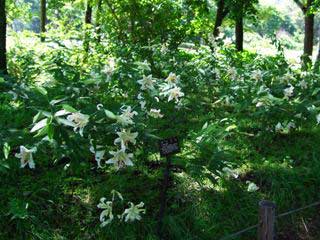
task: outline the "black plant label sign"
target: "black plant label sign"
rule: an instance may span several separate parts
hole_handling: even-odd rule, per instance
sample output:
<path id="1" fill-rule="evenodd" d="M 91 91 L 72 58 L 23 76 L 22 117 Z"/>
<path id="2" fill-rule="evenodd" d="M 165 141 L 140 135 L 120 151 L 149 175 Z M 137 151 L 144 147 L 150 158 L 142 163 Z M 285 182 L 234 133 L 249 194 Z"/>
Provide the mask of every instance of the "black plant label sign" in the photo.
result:
<path id="1" fill-rule="evenodd" d="M 160 140 L 159 144 L 160 148 L 160 153 L 161 157 L 164 157 L 172 155 L 180 152 L 180 148 L 178 138 L 176 137 L 171 137 L 173 138 L 163 139 L 165 140 Z"/>

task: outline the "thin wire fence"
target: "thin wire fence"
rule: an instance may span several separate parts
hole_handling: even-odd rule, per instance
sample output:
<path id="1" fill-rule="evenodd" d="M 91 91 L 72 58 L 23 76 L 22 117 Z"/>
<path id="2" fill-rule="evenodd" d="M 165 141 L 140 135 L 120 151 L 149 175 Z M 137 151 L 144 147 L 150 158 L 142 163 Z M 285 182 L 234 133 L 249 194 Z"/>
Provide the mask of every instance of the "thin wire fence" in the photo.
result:
<path id="1" fill-rule="evenodd" d="M 318 201 L 300 208 L 295 209 L 288 211 L 284 213 L 282 213 L 276 216 L 277 219 L 280 218 L 293 214 L 297 212 L 299 212 L 309 208 L 315 207 L 320 205 L 320 201 Z M 258 224 L 253 225 L 239 231 L 226 236 L 220 239 L 221 240 L 225 240 L 234 239 L 235 237 L 239 237 L 239 236 L 256 228 L 259 226 L 259 222 Z"/>

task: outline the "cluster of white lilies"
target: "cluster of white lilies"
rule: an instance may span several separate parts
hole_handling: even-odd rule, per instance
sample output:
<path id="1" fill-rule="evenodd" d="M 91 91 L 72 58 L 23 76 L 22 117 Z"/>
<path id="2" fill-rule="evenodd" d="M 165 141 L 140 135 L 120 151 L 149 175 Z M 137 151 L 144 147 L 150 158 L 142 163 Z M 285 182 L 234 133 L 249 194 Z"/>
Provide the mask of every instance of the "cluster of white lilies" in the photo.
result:
<path id="1" fill-rule="evenodd" d="M 56 122 L 63 124 L 67 126 L 73 127 L 73 130 L 83 136 L 83 132 L 84 128 L 89 122 L 89 115 L 83 114 L 79 112 L 75 111 L 74 112 L 70 112 L 66 110 L 60 110 L 54 114 L 54 118 L 58 121 Z M 33 154 L 36 153 L 37 149 L 36 147 L 32 147 L 31 150 L 24 146 L 20 146 L 20 152 L 14 155 L 18 158 L 20 158 L 20 167 L 23 168 L 27 166 L 31 169 L 35 169 L 35 163 L 33 158 Z M 36 132 L 40 132 L 47 127 L 47 124 L 51 122 L 52 118 L 51 117 L 47 115 L 49 117 L 46 117 L 34 125 L 30 132 L 32 133 Z M 66 117 L 67 118 L 62 118 L 62 117 Z"/>
<path id="2" fill-rule="evenodd" d="M 178 104 L 180 100 L 184 95 L 181 89 L 178 85 L 180 81 L 180 76 L 178 76 L 174 73 L 171 72 L 168 76 L 163 83 L 157 86 L 157 79 L 152 77 L 152 75 L 143 75 L 143 78 L 137 81 L 140 86 L 141 93 L 139 93 L 138 98 L 140 105 L 142 110 L 147 112 L 148 115 L 153 118 L 161 118 L 165 115 L 161 114 L 161 109 L 152 108 L 148 111 L 147 111 L 145 98 L 142 96 L 145 92 L 152 96 L 158 102 L 160 101 L 159 97 L 163 97 L 167 98 L 167 102 L 173 101 Z"/>
<path id="3" fill-rule="evenodd" d="M 113 119 L 119 127 L 116 133 L 117 136 L 114 140 L 115 150 L 108 152 L 112 157 L 105 161 L 105 164 L 111 164 L 118 170 L 127 166 L 133 166 L 133 153 L 129 152 L 130 145 L 135 145 L 137 141 L 138 132 L 132 132 L 132 127 L 135 123 L 133 118 L 139 113 L 134 111 L 131 106 L 122 106 L 118 115 L 104 109 L 102 104 L 97 104 L 98 111 L 104 111 L 107 117 Z M 171 72 L 168 77 L 162 83 L 157 85 L 157 80 L 150 75 L 146 76 L 144 74 L 142 79 L 137 81 L 140 86 L 141 91 L 138 96 L 139 103 L 142 111 L 146 112 L 148 117 L 157 118 L 161 118 L 164 116 L 160 109 L 154 108 L 147 110 L 146 105 L 147 103 L 143 95 L 147 93 L 159 102 L 163 98 L 169 102 L 173 101 L 174 103 L 179 104 L 181 99 L 184 95 L 179 86 L 180 77 Z M 62 109 L 53 114 L 47 113 L 40 113 L 35 116 L 34 125 L 30 132 L 33 133 L 37 132 L 39 133 L 47 131 L 48 126 L 54 121 L 59 124 L 68 127 L 72 127 L 74 131 L 83 137 L 84 129 L 89 123 L 90 119 L 89 115 L 80 112 L 68 105 L 64 105 Z M 106 226 L 114 220 L 113 208 L 116 198 L 123 201 L 122 195 L 118 192 L 114 190 L 111 192 L 113 200 L 109 201 L 103 197 L 97 207 L 102 210 L 100 217 L 101 227 Z M 123 213 L 116 216 L 122 221 L 129 222 L 141 219 L 141 214 L 145 213 L 144 204 L 143 202 L 136 205 L 128 201 L 128 208 L 124 209 Z M 24 146 L 20 146 L 20 152 L 15 155 L 20 161 L 21 169 L 27 166 L 31 169 L 35 169 L 35 163 L 32 155 L 37 151 L 37 147 L 28 148 Z M 105 158 L 106 151 L 105 146 L 93 144 L 94 140 L 90 139 L 90 151 L 94 154 L 98 168 L 103 168 L 102 160 Z M 107 69 L 108 76 L 113 71 L 114 67 L 112 64 L 112 69 Z M 148 67 L 146 63 L 142 63 Z"/>
<path id="4" fill-rule="evenodd" d="M 113 190 L 111 191 L 112 197 L 111 201 L 109 201 L 104 197 L 100 199 L 100 203 L 96 206 L 100 209 L 102 209 L 100 216 L 101 227 L 104 227 L 112 222 L 114 219 L 113 207 L 116 202 L 116 198 L 122 202 L 124 200 L 120 192 Z M 117 217 L 120 221 L 131 222 L 138 220 L 138 221 L 142 219 L 141 214 L 145 214 L 144 203 L 142 202 L 136 205 L 131 202 L 128 202 L 129 207 L 124 210 L 122 214 L 118 214 Z"/>

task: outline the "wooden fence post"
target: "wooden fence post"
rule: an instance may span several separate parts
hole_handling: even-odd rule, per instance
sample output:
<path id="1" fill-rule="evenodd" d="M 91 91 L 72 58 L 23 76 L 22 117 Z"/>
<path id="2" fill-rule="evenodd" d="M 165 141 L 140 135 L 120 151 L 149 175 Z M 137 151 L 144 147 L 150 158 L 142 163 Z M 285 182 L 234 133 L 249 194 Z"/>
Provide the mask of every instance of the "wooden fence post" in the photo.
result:
<path id="1" fill-rule="evenodd" d="M 276 204 L 273 202 L 264 200 L 259 202 L 259 217 L 258 236 L 258 240 L 275 240 L 275 216 Z"/>

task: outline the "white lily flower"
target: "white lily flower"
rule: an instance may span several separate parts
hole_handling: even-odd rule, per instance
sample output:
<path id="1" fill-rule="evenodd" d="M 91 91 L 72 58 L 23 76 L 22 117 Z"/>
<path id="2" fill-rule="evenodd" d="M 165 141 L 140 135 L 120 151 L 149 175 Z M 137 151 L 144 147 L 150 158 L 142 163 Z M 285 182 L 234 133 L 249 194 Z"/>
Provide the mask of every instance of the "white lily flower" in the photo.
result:
<path id="1" fill-rule="evenodd" d="M 139 103 L 142 110 L 145 110 L 146 109 L 145 105 L 146 107 L 146 101 L 140 101 Z"/>
<path id="2" fill-rule="evenodd" d="M 144 98 L 140 92 L 137 97 L 138 100 L 144 100 Z"/>
<path id="3" fill-rule="evenodd" d="M 259 190 L 259 188 L 255 183 L 248 181 L 245 182 L 249 185 L 248 186 L 247 191 L 250 192 L 254 192 Z"/>
<path id="4" fill-rule="evenodd" d="M 176 102 L 178 102 L 180 97 L 183 97 L 184 95 L 184 93 L 182 92 L 180 87 L 176 87 L 174 88 L 170 90 L 169 89 L 169 93 L 168 102 L 169 102 L 174 99 L 175 99 Z"/>
<path id="5" fill-rule="evenodd" d="M 71 115 L 67 116 L 67 122 L 68 120 L 70 124 L 71 122 L 70 126 L 73 126 L 75 132 L 79 131 L 79 133 L 82 137 L 83 135 L 83 130 L 85 126 L 89 123 L 89 117 L 91 116 L 83 114 L 79 112 L 75 112 L 77 113 L 71 113 Z"/>
<path id="6" fill-rule="evenodd" d="M 104 68 L 103 73 L 104 73 L 110 77 L 113 73 L 114 72 L 116 67 L 116 63 L 114 58 L 110 58 L 110 60 L 109 58 L 107 64 Z"/>
<path id="7" fill-rule="evenodd" d="M 30 169 L 34 169 L 35 167 L 35 165 L 32 154 L 36 152 L 38 150 L 35 147 L 31 149 L 27 149 L 26 147 L 22 146 L 20 146 L 20 153 L 15 154 L 15 157 L 20 158 L 20 167 L 23 168 L 27 165 L 28 165 Z"/>
<path id="8" fill-rule="evenodd" d="M 110 164 L 114 164 L 117 170 L 126 166 L 133 166 L 133 163 L 131 159 L 133 158 L 133 154 L 131 153 L 129 153 L 129 154 L 125 152 L 127 150 L 123 149 L 121 149 L 117 151 L 110 151 L 109 153 L 114 156 L 105 163 Z"/>
<path id="9" fill-rule="evenodd" d="M 299 85 L 301 88 L 302 89 L 307 89 L 308 87 L 308 85 L 306 81 L 304 80 L 302 80 L 299 84 Z"/>
<path id="10" fill-rule="evenodd" d="M 154 118 L 162 118 L 164 115 L 160 113 L 162 111 L 159 109 L 151 109 L 149 113 L 147 114 L 150 116 Z"/>
<path id="11" fill-rule="evenodd" d="M 287 123 L 286 122 L 281 124 L 280 122 L 276 125 L 275 130 L 275 131 L 279 133 L 286 134 L 290 133 L 291 129 L 297 128 L 296 127 L 295 122 L 291 121 Z"/>
<path id="12" fill-rule="evenodd" d="M 283 131 L 283 127 L 281 123 L 279 121 L 275 127 L 275 131 L 278 132 L 282 132 Z"/>
<path id="13" fill-rule="evenodd" d="M 257 101 L 256 107 L 258 108 L 264 106 L 264 103 L 259 101 L 258 103 Z"/>
<path id="14" fill-rule="evenodd" d="M 137 81 L 141 86 L 141 90 L 152 90 L 154 89 L 154 85 L 156 81 L 152 78 L 152 75 L 145 76 L 144 74 L 143 79 Z"/>
<path id="15" fill-rule="evenodd" d="M 143 202 L 138 203 L 140 204 L 135 205 L 131 202 L 129 202 L 130 206 L 129 208 L 125 209 L 124 213 L 122 214 L 122 218 L 125 217 L 125 222 L 132 222 L 136 220 L 138 220 L 138 221 L 142 219 L 141 214 L 145 214 L 146 210 L 144 208 L 143 210 L 144 204 Z"/>
<path id="16" fill-rule="evenodd" d="M 160 95 L 168 96 L 168 102 L 173 101 L 171 100 L 175 99 L 175 102 L 179 102 L 179 98 L 184 96 L 184 93 L 182 92 L 180 87 L 175 86 L 175 87 L 169 89 L 161 93 Z"/>
<path id="17" fill-rule="evenodd" d="M 173 85 L 178 84 L 179 80 L 180 80 L 180 76 L 178 74 L 178 76 L 174 73 L 171 72 L 167 78 L 165 80 L 168 84 Z"/>
<path id="18" fill-rule="evenodd" d="M 101 221 L 100 227 L 104 227 L 109 224 L 111 223 L 114 218 L 112 211 L 112 201 L 106 201 L 106 198 L 102 198 L 101 197 L 100 202 L 97 206 L 99 209 L 103 209 L 103 210 L 100 215 L 100 223 Z"/>
<path id="19" fill-rule="evenodd" d="M 123 105 L 122 110 L 122 114 L 119 116 L 117 116 L 117 120 L 121 125 L 126 126 L 134 124 L 133 120 L 132 119 L 135 115 L 139 115 L 138 114 L 136 111 L 132 111 L 132 110 L 131 106 L 129 106 L 125 109 Z"/>
<path id="20" fill-rule="evenodd" d="M 252 79 L 253 79 L 257 81 L 258 81 L 262 80 L 263 76 L 263 74 L 261 70 L 254 70 L 252 73 L 252 77 L 251 75 Z"/>
<path id="21" fill-rule="evenodd" d="M 135 115 L 139 115 L 138 114 L 136 111 L 132 111 L 132 110 L 131 106 L 129 106 L 126 108 L 122 107 L 121 110 L 122 108 L 122 115 L 128 116 L 127 117 L 132 119 Z"/>
<path id="22" fill-rule="evenodd" d="M 101 160 L 103 159 L 105 154 L 105 150 L 100 150 L 104 147 L 100 145 L 97 145 L 95 150 L 94 146 L 91 146 L 90 149 L 90 153 L 91 151 L 94 155 L 95 153 L 95 159 L 97 163 L 98 167 L 98 168 L 102 168 L 101 164 Z"/>
<path id="23" fill-rule="evenodd" d="M 238 171 L 230 168 L 228 167 L 224 167 L 222 170 L 223 173 L 229 178 L 235 178 L 235 179 L 239 177 Z"/>
<path id="24" fill-rule="evenodd" d="M 130 129 L 126 130 L 125 129 L 120 132 L 117 132 L 118 138 L 117 137 L 114 141 L 114 144 L 120 143 L 121 145 L 121 149 L 126 149 L 128 144 L 129 143 L 136 144 L 136 139 L 138 135 L 138 133 L 136 132 L 131 133 L 131 131 Z"/>
<path id="25" fill-rule="evenodd" d="M 293 96 L 294 88 L 291 84 L 290 87 L 284 89 L 284 95 L 285 99 L 288 99 Z"/>

